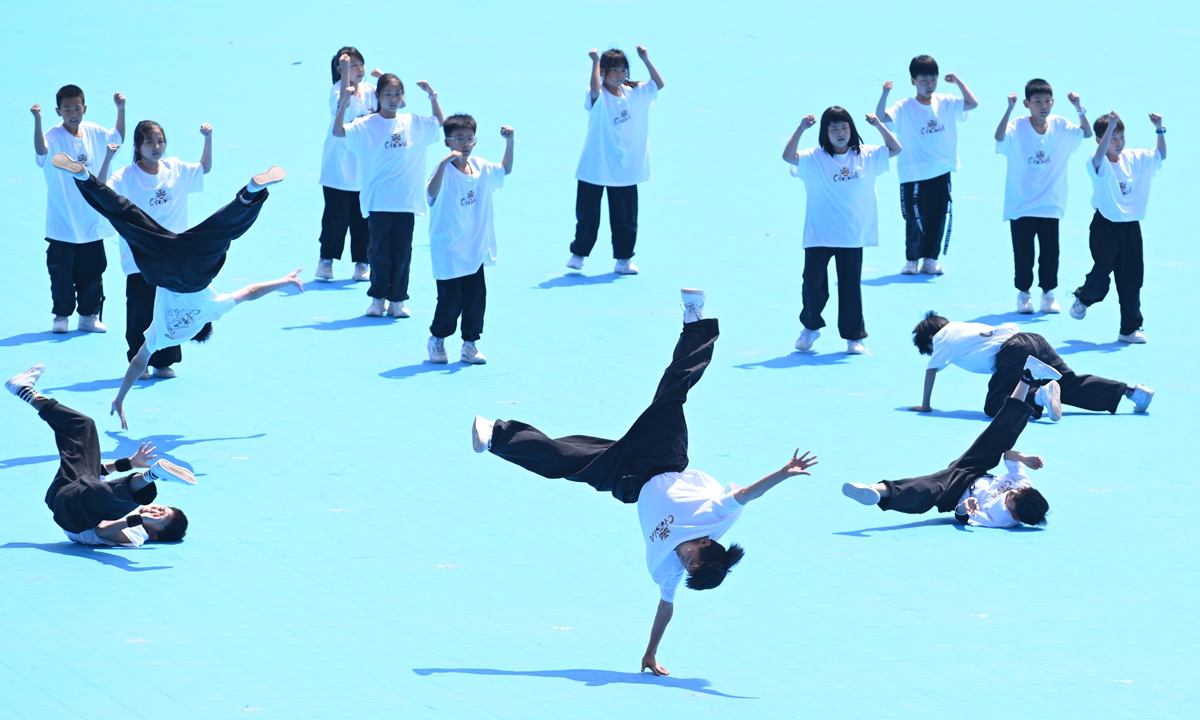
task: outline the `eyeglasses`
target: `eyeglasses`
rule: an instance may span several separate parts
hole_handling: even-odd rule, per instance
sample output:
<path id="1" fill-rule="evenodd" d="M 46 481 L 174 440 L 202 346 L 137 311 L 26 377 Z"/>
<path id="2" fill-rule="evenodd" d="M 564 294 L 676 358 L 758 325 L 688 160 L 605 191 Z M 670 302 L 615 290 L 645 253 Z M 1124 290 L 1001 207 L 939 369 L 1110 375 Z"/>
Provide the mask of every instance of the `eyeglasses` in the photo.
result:
<path id="1" fill-rule="evenodd" d="M 469 136 L 457 136 L 446 138 L 451 141 L 464 143 L 467 144 L 474 144 L 476 141 L 476 137 L 473 135 Z"/>

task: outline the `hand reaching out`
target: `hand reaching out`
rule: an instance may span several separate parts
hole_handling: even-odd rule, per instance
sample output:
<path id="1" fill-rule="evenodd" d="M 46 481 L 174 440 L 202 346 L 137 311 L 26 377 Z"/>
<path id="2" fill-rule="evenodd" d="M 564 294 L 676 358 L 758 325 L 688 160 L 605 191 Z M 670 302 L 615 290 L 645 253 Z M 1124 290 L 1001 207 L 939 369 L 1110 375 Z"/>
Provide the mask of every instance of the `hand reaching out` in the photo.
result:
<path id="1" fill-rule="evenodd" d="M 1080 94 L 1073 92 L 1069 92 L 1067 97 L 1069 102 L 1078 110 L 1080 107 Z"/>
<path id="2" fill-rule="evenodd" d="M 1159 113 L 1149 112 L 1149 118 L 1157 130 L 1162 128 L 1162 117 Z"/>
<path id="3" fill-rule="evenodd" d="M 115 105 L 119 109 L 124 109 L 126 104 L 126 99 L 124 95 L 119 92 L 116 92 L 113 97 Z"/>
<path id="4" fill-rule="evenodd" d="M 590 58 L 593 62 L 599 62 L 600 58 L 600 54 L 597 49 L 593 48 L 593 49 L 589 50 L 588 54 Z"/>
<path id="5" fill-rule="evenodd" d="M 436 96 L 436 93 L 431 86 L 426 80 L 419 80 L 416 84 L 419 88 L 427 93 L 432 98 Z"/>
<path id="6" fill-rule="evenodd" d="M 648 60 L 648 50 L 643 46 L 639 45 L 635 48 L 640 59 L 644 62 Z"/>
<path id="7" fill-rule="evenodd" d="M 810 114 L 805 116 L 802 120 L 799 127 L 801 131 L 807 130 L 815 125 L 817 121 L 814 115 Z"/>
<path id="8" fill-rule="evenodd" d="M 893 89 L 893 81 L 890 80 L 883 83 L 883 91 L 885 95 Z"/>
<path id="9" fill-rule="evenodd" d="M 112 401 L 110 412 L 110 416 L 114 414 L 120 415 L 119 416 L 123 430 L 128 430 L 128 426 L 125 415 L 123 411 L 123 403 L 118 399 Z"/>
<path id="10" fill-rule="evenodd" d="M 790 475 L 809 475 L 808 469 L 819 463 L 816 456 L 810 456 L 810 451 L 806 451 L 804 455 L 800 457 L 798 447 L 793 456 L 783 467 L 780 472 Z"/>
<path id="11" fill-rule="evenodd" d="M 298 277 L 298 275 L 301 271 L 301 269 L 297 269 L 281 279 L 284 283 L 296 285 L 300 292 L 304 293 L 304 286 L 302 281 Z"/>
<path id="12" fill-rule="evenodd" d="M 156 448 L 151 442 L 147 441 L 142 443 L 136 453 L 130 457 L 131 466 L 134 468 L 149 468 L 152 462 L 157 456 L 155 452 Z"/>
<path id="13" fill-rule="evenodd" d="M 639 672 L 643 672 L 648 669 L 656 676 L 664 676 L 669 675 L 668 671 L 657 663 L 654 654 L 648 652 L 643 658 L 641 664 L 641 668 Z"/>
<path id="14" fill-rule="evenodd" d="M 35 104 L 31 108 L 31 112 L 34 117 L 41 120 L 41 109 L 40 104 Z"/>
<path id="15" fill-rule="evenodd" d="M 1009 94 L 1007 98 L 1009 111 L 1015 106 L 1019 96 L 1015 93 L 1011 93 L 1013 94 Z"/>
<path id="16" fill-rule="evenodd" d="M 501 136 L 507 140 L 514 138 L 514 129 L 510 126 L 502 126 L 500 129 Z"/>
<path id="17" fill-rule="evenodd" d="M 200 126 L 200 134 L 206 138 L 211 137 L 212 131 L 212 127 L 209 123 L 205 123 Z"/>

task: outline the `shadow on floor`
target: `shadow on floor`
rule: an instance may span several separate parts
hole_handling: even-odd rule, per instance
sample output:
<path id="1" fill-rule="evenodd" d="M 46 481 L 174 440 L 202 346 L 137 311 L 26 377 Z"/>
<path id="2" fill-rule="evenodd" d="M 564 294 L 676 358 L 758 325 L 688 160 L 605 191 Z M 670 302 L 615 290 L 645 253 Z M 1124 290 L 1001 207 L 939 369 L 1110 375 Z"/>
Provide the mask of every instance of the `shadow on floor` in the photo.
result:
<path id="1" fill-rule="evenodd" d="M 333 331 L 359 327 L 392 325 L 391 321 L 398 320 L 402 318 L 380 317 L 369 317 L 364 315 L 356 317 L 317 322 L 307 325 L 282 327 L 283 330 L 289 330 L 308 329 L 326 331 Z"/>
<path id="2" fill-rule="evenodd" d="M 439 372 L 443 374 L 454 374 L 472 366 L 471 364 L 459 362 L 458 363 L 436 364 L 428 361 L 424 361 L 419 364 L 397 368 L 379 373 L 379 376 L 388 379 L 403 379 L 426 373 Z"/>
<path id="3" fill-rule="evenodd" d="M 680 678 L 669 676 L 656 676 L 650 673 L 634 673 L 587 669 L 576 669 L 529 671 L 515 671 L 479 668 L 413 668 L 414 673 L 423 676 L 448 673 L 496 676 L 508 676 L 550 678 L 564 679 L 582 683 L 589 687 L 598 687 L 613 684 L 651 685 L 734 699 L 759 699 L 755 697 L 730 695 L 710 689 L 710 680 L 700 678 Z"/>
<path id="4" fill-rule="evenodd" d="M 1027 324 L 1044 322 L 1048 319 L 1047 315 L 1040 313 L 1026 314 L 1014 312 L 984 315 L 970 320 L 967 322 L 981 323 L 989 325 L 997 325 L 1010 322 Z"/>
<path id="5" fill-rule="evenodd" d="M 786 355 L 759 362 L 734 365 L 735 368 L 752 370 L 757 368 L 782 369 L 804 366 L 823 366 L 845 363 L 849 356 L 844 353 L 833 353 L 793 352 Z"/>
<path id="6" fill-rule="evenodd" d="M 112 567 L 116 567 L 129 572 L 140 572 L 169 569 L 174 566 L 154 566 L 140 567 L 138 562 L 132 560 L 121 554 L 122 549 L 112 548 L 118 552 L 112 552 L 107 548 L 103 550 L 70 542 L 50 543 L 35 543 L 12 542 L 0 545 L 0 549 L 35 549 L 56 554 L 86 558 Z M 136 549 L 140 552 L 152 552 L 144 549 Z"/>
<path id="7" fill-rule="evenodd" d="M 1066 347 L 1055 348 L 1056 352 L 1060 355 L 1070 354 L 1082 352 L 1101 352 L 1106 353 L 1117 352 L 1127 348 L 1129 344 L 1124 342 L 1116 341 L 1098 344 L 1080 340 L 1065 340 Z"/>
<path id="8" fill-rule="evenodd" d="M 932 417 L 952 419 L 960 419 L 990 422 L 991 420 L 984 412 L 980 411 L 959 410 L 945 411 L 934 409 L 929 412 L 922 413 L 909 410 L 908 407 L 898 407 L 895 411 L 905 412 L 922 417 Z"/>
<path id="9" fill-rule="evenodd" d="M 89 392 L 107 390 L 116 390 L 120 388 L 122 383 L 122 378 L 115 378 L 75 383 L 73 385 L 45 388 L 44 392 L 48 393 L 57 391 L 74 392 Z M 152 377 L 145 380 L 135 380 L 134 387 L 143 387 L 167 380 L 166 378 Z"/>
<path id="10" fill-rule="evenodd" d="M 953 525 L 959 530 L 967 530 L 967 526 L 958 523 L 951 517 L 939 517 L 926 520 L 913 522 L 897 525 L 866 528 L 860 530 L 836 532 L 832 534 L 856 537 L 872 537 L 866 533 L 902 530 L 923 527 Z"/>
<path id="11" fill-rule="evenodd" d="M 249 436 L 208 438 L 187 440 L 181 435 L 155 435 L 137 439 L 126 437 L 122 432 L 106 431 L 106 435 L 118 443 L 114 449 L 102 454 L 107 459 L 126 458 L 132 456 L 138 449 L 142 442 L 150 442 L 155 446 L 157 456 L 194 471 L 193 467 L 187 462 L 175 456 L 174 452 L 181 447 L 202 443 L 232 440 L 245 440 L 265 437 L 265 432 Z M 59 455 L 50 455 L 30 456 L 5 459 L 0 459 L 0 470 L 27 465 L 59 461 Z"/>
<path id="12" fill-rule="evenodd" d="M 862 280 L 860 285 L 867 286 L 884 286 L 892 284 L 924 284 L 932 281 L 936 276 L 925 274 L 907 275 L 898 273 L 896 274 L 869 279 Z"/>
<path id="13" fill-rule="evenodd" d="M 305 292 L 313 291 L 342 290 L 359 286 L 361 285 L 364 289 L 370 284 L 366 281 L 360 282 L 349 279 L 326 281 L 312 279 L 304 280 Z"/>
<path id="14" fill-rule="evenodd" d="M 539 289 L 552 289 L 554 288 L 611 283 L 624 276 L 617 273 L 609 273 L 589 276 L 578 273 L 570 273 L 544 281 L 535 287 Z"/>

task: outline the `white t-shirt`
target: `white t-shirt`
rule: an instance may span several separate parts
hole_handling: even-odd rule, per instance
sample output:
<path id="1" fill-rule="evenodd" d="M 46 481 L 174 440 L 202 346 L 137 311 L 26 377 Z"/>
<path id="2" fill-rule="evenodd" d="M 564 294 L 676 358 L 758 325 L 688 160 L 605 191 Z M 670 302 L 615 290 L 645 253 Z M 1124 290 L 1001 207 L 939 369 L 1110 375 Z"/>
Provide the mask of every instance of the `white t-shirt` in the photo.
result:
<path id="1" fill-rule="evenodd" d="M 331 115 L 331 124 L 324 143 L 321 163 L 320 184 L 325 187 L 349 191 L 357 191 L 361 189 L 362 179 L 356 156 L 347 148 L 345 139 L 333 136 L 332 129 L 339 105 L 341 83 L 333 84 L 330 97 Z M 375 87 L 365 82 L 359 82 L 358 87 L 362 94 L 361 99 L 357 93 L 351 96 L 344 117 L 344 125 L 374 113 L 377 107 Z"/>
<path id="2" fill-rule="evenodd" d="M 493 216 L 493 192 L 502 188 L 505 176 L 504 165 L 470 157 L 468 162 L 473 171 L 469 176 L 450 163 L 445 167 L 440 192 L 436 198 L 430 198 L 430 252 L 435 280 L 447 280 L 474 274 L 483 265 L 491 266 L 495 264 L 497 248 Z"/>
<path id="3" fill-rule="evenodd" d="M 797 164 L 791 168 L 791 174 L 805 183 L 807 197 L 803 238 L 803 247 L 837 247 L 850 248 L 878 246 L 878 217 L 875 178 L 889 169 L 889 150 L 884 146 L 861 144 L 859 154 L 851 150 L 839 155 L 831 155 L 819 147 L 799 152 Z"/>
<path id="4" fill-rule="evenodd" d="M 658 89 L 654 81 L 640 83 L 635 87 L 622 86 L 622 96 L 615 96 L 602 86 L 599 96 L 593 103 L 589 90 L 585 95 L 585 108 L 589 113 L 587 133 L 575 178 L 594 185 L 614 187 L 632 186 L 651 179 L 651 171 L 648 144 L 649 109 L 657 97 Z"/>
<path id="5" fill-rule="evenodd" d="M 933 352 L 927 368 L 941 371 L 952 363 L 971 372 L 986 374 L 992 374 L 995 370 L 995 358 L 1004 342 L 1020 331 L 1015 323 L 1007 323 L 994 327 L 981 323 L 959 322 L 948 322 L 933 338 Z"/>
<path id="6" fill-rule="evenodd" d="M 147 349 L 152 353 L 167 347 L 177 346 L 192 339 L 206 323 L 218 320 L 237 304 L 232 294 L 218 294 L 210 287 L 196 293 L 178 293 L 159 286 L 156 290 L 153 320 L 144 335 Z"/>
<path id="7" fill-rule="evenodd" d="M 1005 504 L 1007 493 L 1022 488 L 1033 487 L 1020 462 L 1004 460 L 1008 471 L 1005 475 L 998 477 L 987 475 L 977 478 L 960 499 L 960 504 L 971 497 L 975 497 L 979 505 L 979 511 L 968 518 L 968 524 L 983 527 L 1006 528 L 1021 525 L 1011 514 Z"/>
<path id="8" fill-rule="evenodd" d="M 734 483 L 723 487 L 705 473 L 693 470 L 687 470 L 681 473 L 669 472 L 655 476 L 642 487 L 637 504 L 639 519 L 646 548 L 647 567 L 654 581 L 659 587 L 662 600 L 673 603 L 676 589 L 686 572 L 674 551 L 683 542 L 706 537 L 714 541 L 719 540 L 740 517 L 743 506 L 735 499 L 734 493 L 742 488 Z"/>
<path id="9" fill-rule="evenodd" d="M 123 542 L 113 542 L 103 538 L 98 535 L 95 528 L 79 533 L 74 533 L 63 530 L 66 537 L 73 542 L 80 544 L 94 546 L 107 546 L 140 547 L 149 540 L 147 531 L 141 526 L 122 528 Z M 138 509 L 128 513 L 125 518 L 138 513 Z"/>
<path id="10" fill-rule="evenodd" d="M 1098 171 L 1093 165 L 1090 156 L 1087 161 L 1088 172 L 1093 184 L 1092 206 L 1105 218 L 1113 222 L 1129 222 L 1140 221 L 1145 218 L 1152 178 L 1160 172 L 1162 165 L 1162 158 L 1157 149 L 1152 150 L 1138 149 L 1126 149 L 1120 154 L 1118 162 L 1110 162 L 1106 157 L 1102 159 Z"/>
<path id="11" fill-rule="evenodd" d="M 921 103 L 914 97 L 907 97 L 893 104 L 886 112 L 890 120 L 886 123 L 893 127 L 903 151 L 897 160 L 897 169 L 901 184 L 934 178 L 960 169 L 957 147 L 956 123 L 967 119 L 963 99 L 952 95 L 934 93 L 928 106 Z"/>
<path id="12" fill-rule="evenodd" d="M 122 137 L 115 129 L 109 130 L 85 120 L 80 125 L 80 137 L 74 137 L 59 124 L 45 133 L 46 155 L 35 155 L 38 166 L 43 168 L 47 187 L 46 238 L 78 244 L 96 241 L 114 234 L 112 225 L 87 204 L 70 174 L 53 166 L 48 160 L 61 151 L 75 160 L 84 163 L 93 175 L 99 172 L 110 143 L 122 143 Z"/>
<path id="13" fill-rule="evenodd" d="M 1083 138 L 1083 129 L 1060 116 L 1050 115 L 1047 119 L 1047 128 L 1045 134 L 1038 134 L 1033 127 L 1029 115 L 1009 121 L 1003 141 L 997 142 L 996 152 L 1007 156 L 1007 169 L 1003 220 L 1007 221 L 1021 217 L 1062 218 L 1065 212 L 1068 190 L 1068 158 L 1080 145 Z"/>
<path id="14" fill-rule="evenodd" d="M 108 181 L 109 187 L 126 198 L 171 232 L 180 233 L 188 229 L 187 210 L 187 194 L 203 190 L 204 171 L 202 164 L 185 162 L 176 157 L 160 159 L 157 175 L 148 174 L 135 163 L 118 169 L 112 173 Z M 122 271 L 127 275 L 140 272 L 124 237 L 119 240 Z"/>
<path id="15" fill-rule="evenodd" d="M 426 172 L 426 148 L 437 140 L 440 125 L 435 117 L 410 114 L 399 114 L 389 119 L 375 113 L 345 126 L 346 148 L 357 156 L 362 180 L 360 203 L 363 215 L 373 212 L 408 212 L 420 215 L 425 213 L 424 193 Z"/>

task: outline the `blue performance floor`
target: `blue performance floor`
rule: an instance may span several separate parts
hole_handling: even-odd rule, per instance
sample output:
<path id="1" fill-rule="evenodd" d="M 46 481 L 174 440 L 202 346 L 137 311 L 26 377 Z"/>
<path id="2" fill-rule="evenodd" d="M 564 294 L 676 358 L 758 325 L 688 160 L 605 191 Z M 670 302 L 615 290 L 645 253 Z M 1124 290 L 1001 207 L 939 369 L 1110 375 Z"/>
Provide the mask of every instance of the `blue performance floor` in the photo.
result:
<path id="1" fill-rule="evenodd" d="M 3 377 L 43 361 L 42 391 L 97 418 L 106 457 L 126 456 L 144 438 L 200 474 L 197 488 L 164 487 L 160 499 L 185 508 L 193 521 L 186 543 L 131 550 L 87 549 L 67 543 L 41 500 L 57 465 L 53 437 L 28 407 L 9 399 L 0 415 L 0 491 L 0 720 L 78 718 L 827 718 L 1192 718 L 1200 716 L 1195 501 L 1198 263 L 1194 229 L 1198 102 L 1188 70 L 1196 65 L 1200 15 L 1192 2 L 1099 2 L 910 8 L 892 3 L 273 3 L 68 3 L 5 8 L 0 33 L 11 66 L 0 102 L 0 232 L 5 250 L 0 356 Z M 447 112 L 473 112 L 481 124 L 478 156 L 501 158 L 500 124 L 516 127 L 516 164 L 496 204 L 501 259 L 488 273 L 487 366 L 428 365 L 424 348 L 434 301 L 425 219 L 417 221 L 410 320 L 365 319 L 365 287 L 349 282 L 349 262 L 336 264 L 337 281 L 244 304 L 221 321 L 210 344 L 185 346 L 177 380 L 140 382 L 128 399 L 129 433 L 106 413 L 125 367 L 123 278 L 109 238 L 107 335 L 52 335 L 43 236 L 44 185 L 29 142 L 32 103 L 51 109 L 58 86 L 76 82 L 88 92 L 90 120 L 113 124 L 112 92 L 127 94 L 129 126 L 150 117 L 166 127 L 169 154 L 198 159 L 202 121 L 214 125 L 215 167 L 190 205 L 193 222 L 225 203 L 250 174 L 277 162 L 289 171 L 250 233 L 236 242 L 215 287 L 224 292 L 301 267 L 308 280 L 318 257 L 320 144 L 328 125 L 329 56 L 343 42 L 358 45 L 372 66 L 433 83 Z M 925 51 L 966 80 L 983 104 L 960 129 L 962 171 L 954 180 L 954 232 L 944 278 L 905 277 L 895 167 L 879 181 L 881 246 L 866 251 L 864 293 L 871 356 L 849 357 L 831 328 L 809 356 L 791 352 L 798 326 L 804 193 L 779 154 L 801 117 L 837 103 L 865 116 L 888 78 L 906 95 L 908 59 Z M 529 421 L 551 433 L 619 436 L 649 400 L 678 330 L 678 287 L 703 286 L 724 331 L 714 363 L 688 404 L 693 467 L 743 485 L 779 467 L 797 446 L 820 454 L 812 478 L 791 480 L 751 506 L 729 537 L 749 554 L 719 591 L 684 591 L 658 656 L 670 677 L 637 674 L 658 595 L 644 568 L 635 511 L 585 487 L 542 479 L 469 449 L 468 426 L 475 413 Z M 1118 345 L 1115 296 L 1078 322 L 1066 316 L 1015 316 L 1008 228 L 1000 221 L 1004 168 L 991 137 L 1008 95 L 1036 75 L 1082 96 L 1093 117 L 1112 108 L 1124 114 L 1130 147 L 1153 146 L 1150 110 L 1164 114 L 1170 150 L 1144 225 L 1146 346 Z M 1044 531 L 958 529 L 945 517 L 884 514 L 842 498 L 840 484 L 924 474 L 945 467 L 983 428 L 984 377 L 953 369 L 940 376 L 929 416 L 902 411 L 919 401 L 925 364 L 910 343 L 910 329 L 929 308 L 961 320 L 1012 321 L 1048 337 L 1075 369 L 1156 388 L 1150 414 L 1069 412 L 1060 424 L 1031 424 L 1020 447 L 1048 460 L 1035 479 L 1053 507 Z M 646 45 L 666 80 L 650 128 L 655 179 L 641 187 L 639 277 L 613 276 L 603 240 L 583 276 L 565 276 L 590 47 Z M 1072 160 L 1060 279 L 1063 304 L 1089 267 L 1087 142 Z"/>

